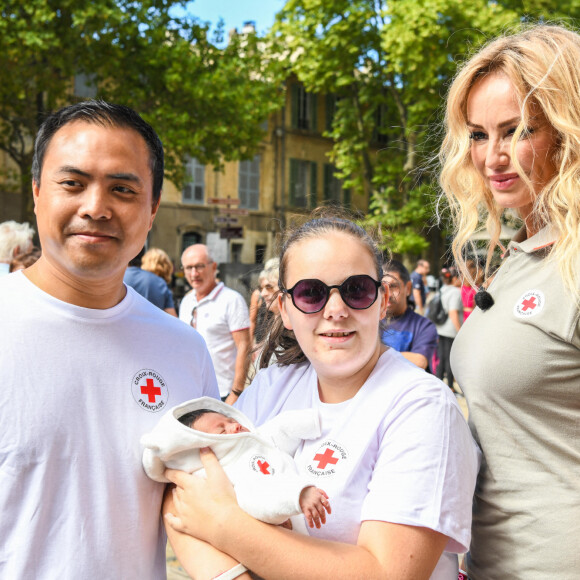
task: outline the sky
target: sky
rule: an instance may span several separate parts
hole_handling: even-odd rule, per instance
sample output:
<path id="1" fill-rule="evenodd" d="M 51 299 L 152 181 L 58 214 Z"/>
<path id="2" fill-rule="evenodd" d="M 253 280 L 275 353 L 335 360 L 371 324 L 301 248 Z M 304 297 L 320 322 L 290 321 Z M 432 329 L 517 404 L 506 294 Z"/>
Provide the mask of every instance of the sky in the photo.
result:
<path id="1" fill-rule="evenodd" d="M 221 16 L 224 20 L 226 37 L 229 30 L 236 27 L 240 31 L 245 21 L 255 21 L 257 33 L 263 33 L 273 25 L 275 14 L 285 5 L 285 0 L 195 0 L 187 4 L 188 12 L 204 21 L 209 21 L 215 26 Z"/>

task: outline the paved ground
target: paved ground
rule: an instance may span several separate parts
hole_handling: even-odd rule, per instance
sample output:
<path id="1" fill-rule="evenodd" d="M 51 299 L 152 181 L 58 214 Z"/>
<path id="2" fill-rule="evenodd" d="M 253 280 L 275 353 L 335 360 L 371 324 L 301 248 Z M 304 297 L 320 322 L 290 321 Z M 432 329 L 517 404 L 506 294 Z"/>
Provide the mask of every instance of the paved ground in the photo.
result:
<path id="1" fill-rule="evenodd" d="M 190 577 L 183 569 L 179 564 L 175 556 L 171 547 L 168 542 L 166 553 L 167 569 L 167 580 L 178 580 L 189 579 Z"/>
<path id="2" fill-rule="evenodd" d="M 182 568 L 176 558 L 169 544 L 168 544 L 166 553 L 167 559 L 167 580 L 180 580 L 189 579 L 190 577 Z M 456 398 L 466 418 L 468 414 L 466 401 L 457 384 L 455 382 Z"/>

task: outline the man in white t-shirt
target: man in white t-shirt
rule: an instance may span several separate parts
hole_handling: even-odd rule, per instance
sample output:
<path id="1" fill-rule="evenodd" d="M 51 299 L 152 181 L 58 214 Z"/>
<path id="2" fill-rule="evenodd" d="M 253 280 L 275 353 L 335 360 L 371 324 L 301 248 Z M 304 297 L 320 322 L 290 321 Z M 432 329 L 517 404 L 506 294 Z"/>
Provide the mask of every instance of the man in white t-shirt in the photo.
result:
<path id="1" fill-rule="evenodd" d="M 160 514 L 164 485 L 150 481 L 141 468 L 139 438 L 157 423 L 160 411 L 193 397 L 219 395 L 210 357 L 200 336 L 123 284 L 126 265 L 142 248 L 158 208 L 163 178 L 163 148 L 154 130 L 129 108 L 92 100 L 67 107 L 48 117 L 39 130 L 35 145 L 32 188 L 42 255 L 32 267 L 0 279 L 0 365 L 3 382 L 0 398 L 0 539 L 0 578 L 70 579 L 91 578 L 157 580 L 165 577 L 165 539 Z"/>
<path id="2" fill-rule="evenodd" d="M 237 292 L 216 281 L 217 264 L 212 258 L 206 245 L 196 244 L 189 247 L 184 251 L 181 259 L 185 276 L 192 289 L 182 300 L 179 312 L 180 319 L 198 330 L 205 340 L 211 356 L 216 374 L 221 398 L 229 404 L 233 403 L 244 389 L 249 359 L 250 337 L 249 328 L 250 324 L 248 307 L 243 297 Z"/>

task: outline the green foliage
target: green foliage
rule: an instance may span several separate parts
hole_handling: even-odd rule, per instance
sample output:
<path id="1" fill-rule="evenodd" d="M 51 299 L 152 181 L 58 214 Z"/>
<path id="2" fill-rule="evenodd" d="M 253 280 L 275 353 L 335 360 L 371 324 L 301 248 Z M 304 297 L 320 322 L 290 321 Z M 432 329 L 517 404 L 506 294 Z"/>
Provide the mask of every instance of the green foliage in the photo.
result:
<path id="1" fill-rule="evenodd" d="M 433 223 L 433 200 L 436 191 L 435 160 L 441 137 L 442 105 L 447 88 L 460 62 L 485 41 L 500 33 L 518 27 L 522 21 L 580 16 L 579 0 L 555 3 L 547 0 L 509 1 L 472 0 L 460 2 L 452 0 L 290 0 L 278 17 L 272 36 L 279 42 L 284 42 L 293 55 L 291 68 L 309 91 L 334 94 L 339 99 L 329 136 L 336 142 L 330 158 L 354 193 L 369 192 L 370 205 L 366 223 L 370 226 L 380 226 L 392 236 L 391 248 L 393 252 L 419 254 L 426 249 L 428 229 Z"/>
<path id="2" fill-rule="evenodd" d="M 400 203 L 401 190 L 397 191 L 390 186 L 381 191 L 374 191 L 371 196 L 368 213 L 363 225 L 373 228 L 380 228 L 388 235 L 381 249 L 397 254 L 421 254 L 429 246 L 417 227 L 417 223 L 426 224 L 431 218 L 430 207 L 424 201 L 435 193 L 429 185 L 423 185 L 409 190 L 406 203 Z"/>
<path id="3" fill-rule="evenodd" d="M 0 89 L 0 148 L 8 153 L 21 170 L 22 193 L 27 194 L 30 186 L 29 172 L 34 135 L 46 113 L 82 98 L 74 94 L 74 77 L 84 73 L 96 82 L 96 97 L 128 105 L 140 112 L 157 130 L 168 153 L 166 175 L 179 186 L 183 175 L 182 159 L 187 155 L 195 156 L 203 162 L 218 165 L 225 160 L 251 157 L 263 134 L 260 123 L 281 104 L 280 91 L 270 79 L 274 77 L 275 61 L 268 62 L 256 35 L 237 36 L 225 49 L 215 48 L 223 32 L 223 25 L 218 27 L 212 41 L 209 26 L 184 12 L 185 3 L 171 0 L 29 0 L 4 0 L 0 9 L 0 70 L 4 71 Z"/>

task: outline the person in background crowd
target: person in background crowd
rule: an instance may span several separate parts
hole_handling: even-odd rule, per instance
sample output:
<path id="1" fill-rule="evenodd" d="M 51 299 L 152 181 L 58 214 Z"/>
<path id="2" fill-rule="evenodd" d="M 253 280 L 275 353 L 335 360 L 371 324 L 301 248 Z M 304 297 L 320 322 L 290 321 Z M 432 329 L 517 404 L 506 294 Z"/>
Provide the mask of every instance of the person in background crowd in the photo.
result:
<path id="1" fill-rule="evenodd" d="M 17 254 L 10 263 L 9 271 L 13 272 L 25 269 L 29 267 L 39 259 L 41 252 L 39 248 L 33 246 L 29 251 L 22 253 Z"/>
<path id="2" fill-rule="evenodd" d="M 270 267 L 262 272 L 260 276 L 260 293 L 269 312 L 274 316 L 279 314 L 278 300 L 277 299 L 279 291 L 278 281 L 279 277 L 279 263 L 276 258 L 276 261 L 272 261 Z M 266 324 L 266 328 L 272 325 L 270 324 Z"/>
<path id="3" fill-rule="evenodd" d="M 580 436 L 580 107 L 580 34 L 560 26 L 538 25 L 493 40 L 462 66 L 448 93 L 446 116 L 446 136 L 441 150 L 442 168 L 440 183 L 452 209 L 455 228 L 454 255 L 466 278 L 471 276 L 463 258 L 469 251 L 468 240 L 483 218 L 491 235 L 487 259 L 499 244 L 500 218 L 505 208 L 520 215 L 522 226 L 509 245 L 502 264 L 490 284 L 486 280 L 476 298 L 477 307 L 457 337 L 452 354 L 452 366 L 469 405 L 469 421 L 484 456 L 475 494 L 473 536 L 468 562 L 470 579 L 483 580 L 508 577 L 514 580 L 577 580 L 580 569 Z"/>
<path id="4" fill-rule="evenodd" d="M 172 316 L 177 316 L 171 291 L 164 279 L 142 268 L 142 259 L 144 255 L 144 247 L 139 254 L 130 261 L 124 276 L 124 282 L 135 289 L 139 293 L 156 306 Z"/>
<path id="5" fill-rule="evenodd" d="M 437 355 L 439 360 L 436 371 L 436 375 L 441 381 L 445 377 L 450 388 L 454 390 L 454 377 L 450 361 L 450 354 L 453 343 L 463 322 L 463 306 L 460 289 L 461 283 L 457 269 L 453 267 L 441 269 L 441 278 L 442 282 L 441 291 L 441 301 L 443 308 L 447 314 L 447 318 L 444 323 L 436 326 L 438 337 Z"/>
<path id="6" fill-rule="evenodd" d="M 158 209 L 164 172 L 163 147 L 155 132 L 133 109 L 100 101 L 82 101 L 48 116 L 40 128 L 34 146 L 32 191 L 42 255 L 31 267 L 0 279 L 0 367 L 4 381 L 0 396 L 1 454 L 0 485 L 0 579 L 124 579 L 157 580 L 166 576 L 165 541 L 159 515 L 165 485 L 150 480 L 142 470 L 139 437 L 153 428 L 169 400 L 176 404 L 198 396 L 219 396 L 208 350 L 199 334 L 159 310 L 122 282 L 127 264 L 143 246 Z"/>
<path id="7" fill-rule="evenodd" d="M 10 262 L 19 254 L 25 254 L 32 250 L 33 243 L 34 229 L 27 223 L 19 223 L 12 220 L 0 223 L 0 276 L 10 273 Z"/>
<path id="8" fill-rule="evenodd" d="M 468 548 L 472 497 L 478 463 L 478 452 L 454 395 L 440 381 L 407 361 L 380 342 L 379 327 L 387 308 L 387 293 L 382 284 L 382 254 L 366 231 L 347 219 L 322 216 L 288 232 L 280 259 L 279 317 L 275 318 L 267 348 L 277 355 L 277 363 L 260 371 L 235 406 L 258 426 L 288 410 L 314 409 L 320 418 L 321 436 L 304 442 L 295 456 L 300 473 L 316 486 L 322 482 L 332 504 L 332 515 L 321 529 L 310 530 L 311 536 L 304 536 L 255 520 L 239 508 L 232 486 L 211 450 L 202 454 L 207 480 L 182 471 L 167 470 L 165 476 L 178 485 L 173 494 L 168 494 L 165 510 L 170 540 L 180 561 L 192 576 L 210 578 L 241 563 L 263 578 L 374 578 L 456 580 L 458 576 L 457 554 Z M 249 578 L 237 569 L 227 577 Z"/>
<path id="9" fill-rule="evenodd" d="M 417 262 L 415 270 L 411 274 L 410 276 L 412 284 L 413 294 L 413 301 L 415 302 L 417 313 L 423 316 L 425 312 L 427 289 L 426 291 L 425 279 L 430 271 L 430 266 L 428 261 L 422 259 Z"/>
<path id="10" fill-rule="evenodd" d="M 260 341 L 255 344 L 251 359 L 255 362 L 250 368 L 248 374 L 248 380 L 251 382 L 257 369 L 261 368 L 262 364 L 261 355 L 266 343 L 268 340 L 268 332 L 272 325 L 274 317 L 279 316 L 279 307 L 277 298 L 279 291 L 278 281 L 279 277 L 278 258 L 272 259 L 270 269 L 262 271 L 259 278 L 260 286 L 260 294 L 266 311 L 260 323 L 259 331 Z M 274 364 L 276 361 L 276 355 L 270 357 L 268 364 Z"/>
<path id="11" fill-rule="evenodd" d="M 428 369 L 430 361 L 437 347 L 437 330 L 434 324 L 426 318 L 414 312 L 413 303 L 410 299 L 412 286 L 408 270 L 400 261 L 392 260 L 384 266 L 382 282 L 389 288 L 387 310 L 386 329 L 382 331 L 382 339 L 383 343 L 402 353 L 409 360 L 421 368 Z"/>
<path id="12" fill-rule="evenodd" d="M 222 399 L 231 404 L 237 399 L 244 389 L 249 362 L 250 341 L 248 308 L 244 299 L 239 293 L 225 286 L 223 282 L 217 282 L 216 277 L 217 265 L 210 256 L 207 246 L 199 243 L 187 248 L 182 255 L 182 264 L 185 276 L 192 289 L 183 299 L 180 305 L 179 316 L 181 320 L 197 329 L 205 340 L 212 358 Z"/>
<path id="13" fill-rule="evenodd" d="M 264 268 L 259 274 L 258 283 L 258 288 L 252 293 L 249 310 L 250 316 L 250 332 L 252 343 L 254 347 L 262 342 L 264 338 L 264 332 L 268 325 L 268 322 L 272 315 L 271 305 L 266 304 L 265 298 L 268 297 L 268 292 L 265 297 L 261 292 L 267 285 L 277 289 L 278 258 L 271 258 L 265 263 Z M 276 276 L 275 280 L 272 279 Z"/>
<path id="14" fill-rule="evenodd" d="M 468 280 L 465 280 L 461 287 L 461 295 L 463 306 L 463 317 L 465 322 L 475 307 L 475 294 L 482 283 L 484 278 L 484 270 L 476 259 L 468 259 L 466 262 L 466 267 L 469 273 L 470 278 L 469 279 L 474 281 L 474 285 L 470 284 Z"/>
<path id="15" fill-rule="evenodd" d="M 160 277 L 165 281 L 169 288 L 171 288 L 172 280 L 174 269 L 173 263 L 167 253 L 163 250 L 159 248 L 149 248 L 142 257 L 141 269 L 148 271 Z"/>

